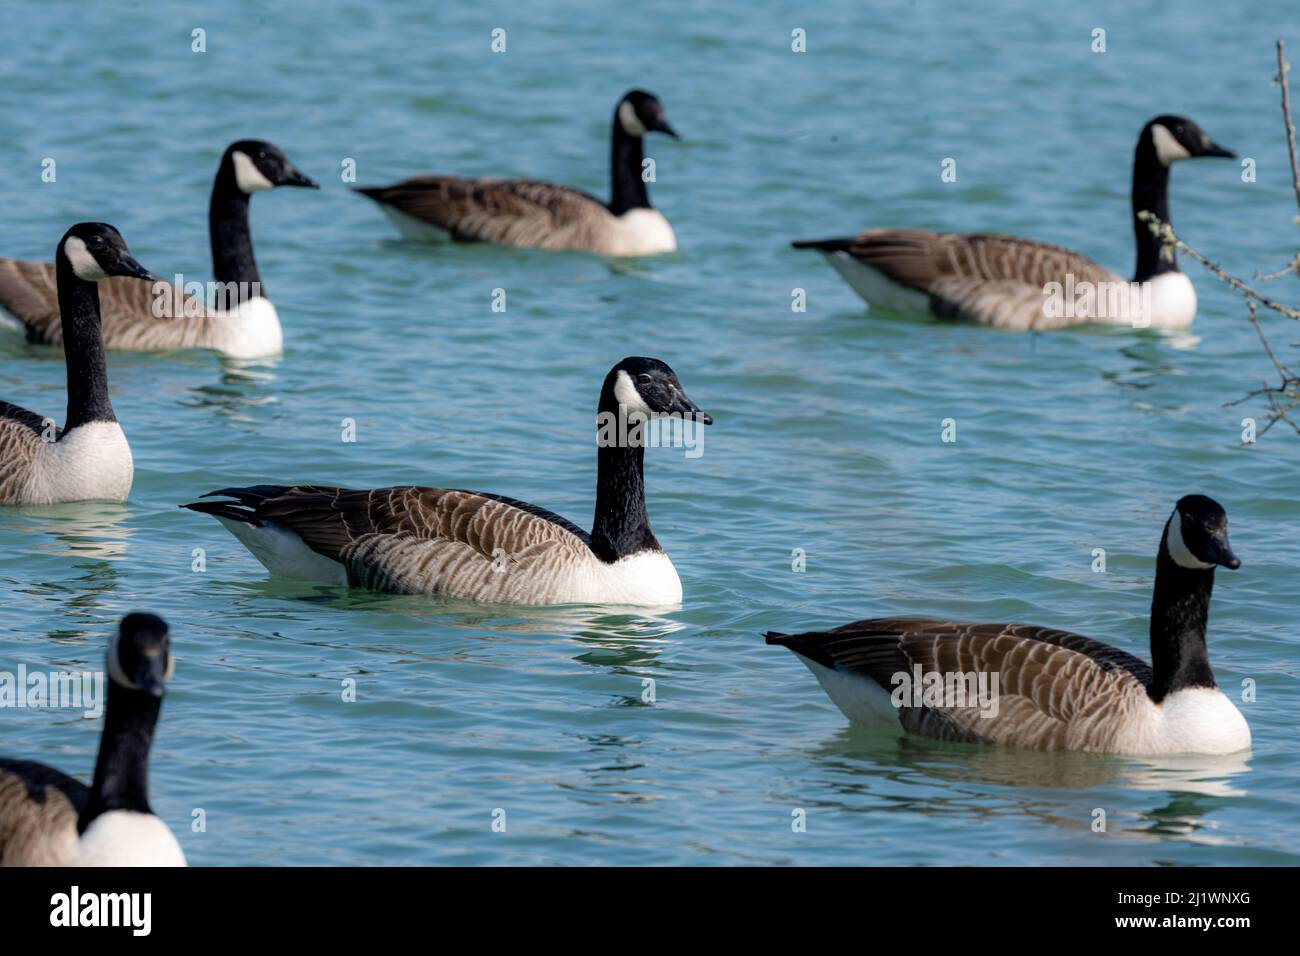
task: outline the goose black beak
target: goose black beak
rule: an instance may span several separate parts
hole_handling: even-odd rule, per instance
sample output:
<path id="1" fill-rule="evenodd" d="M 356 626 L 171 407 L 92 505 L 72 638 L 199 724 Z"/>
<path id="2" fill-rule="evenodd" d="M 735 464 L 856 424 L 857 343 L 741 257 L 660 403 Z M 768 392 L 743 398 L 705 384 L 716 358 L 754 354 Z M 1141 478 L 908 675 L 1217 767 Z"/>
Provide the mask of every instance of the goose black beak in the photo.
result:
<path id="1" fill-rule="evenodd" d="M 164 696 L 166 683 L 166 656 L 161 653 L 146 656 L 142 661 L 134 679 L 135 684 L 144 692 L 155 698 L 160 698 Z"/>
<path id="2" fill-rule="evenodd" d="M 122 276 L 148 280 L 159 281 L 159 278 L 140 265 L 133 257 L 124 253 L 119 256 L 118 262 L 111 274 L 115 276 Z"/>
<path id="3" fill-rule="evenodd" d="M 1232 151 L 1225 148 L 1212 141 L 1208 141 L 1202 148 L 1198 155 L 1204 157 L 1219 157 L 1223 158 L 1236 159 L 1237 155 Z"/>
<path id="4" fill-rule="evenodd" d="M 1204 559 L 1213 563 L 1231 570 L 1237 570 L 1241 565 L 1241 561 L 1232 550 L 1225 530 L 1211 535 L 1208 540 L 1206 553 Z"/>
<path id="5" fill-rule="evenodd" d="M 277 185 L 318 189 L 320 188 L 318 183 L 306 176 L 296 169 L 290 168 L 285 175 Z"/>
<path id="6" fill-rule="evenodd" d="M 671 137 L 676 140 L 680 140 L 682 138 L 674 128 L 670 125 L 666 119 L 662 118 L 654 126 L 650 127 L 651 130 L 663 133 Z"/>
<path id="7" fill-rule="evenodd" d="M 712 417 L 701 409 L 681 390 L 677 389 L 674 393 L 672 402 L 666 410 L 666 414 L 673 414 L 680 415 L 684 420 L 700 422 L 705 425 L 711 425 L 713 421 Z"/>

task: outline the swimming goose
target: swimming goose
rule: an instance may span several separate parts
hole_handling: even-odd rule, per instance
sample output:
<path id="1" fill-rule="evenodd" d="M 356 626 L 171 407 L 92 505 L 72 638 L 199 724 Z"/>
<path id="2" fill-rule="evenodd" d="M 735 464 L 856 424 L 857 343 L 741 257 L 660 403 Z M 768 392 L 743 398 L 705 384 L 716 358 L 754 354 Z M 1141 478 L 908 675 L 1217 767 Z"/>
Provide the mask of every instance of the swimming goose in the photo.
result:
<path id="1" fill-rule="evenodd" d="M 359 490 L 314 486 L 263 485 L 223 489 L 204 496 L 230 498 L 234 501 L 203 501 L 181 506 L 214 515 L 272 574 L 397 593 L 438 594 L 484 602 L 533 605 L 596 604 L 663 606 L 680 604 L 682 592 L 678 574 L 649 527 L 643 480 L 646 419 L 667 417 L 708 425 L 712 420 L 685 395 L 674 371 L 656 358 L 628 357 L 610 369 L 601 390 L 597 420 L 597 486 L 594 525 L 590 534 L 551 511 L 500 495 L 456 489 L 401 487 Z"/>
<path id="2" fill-rule="evenodd" d="M 1169 224 L 1167 190 L 1170 165 L 1192 157 L 1235 157 L 1232 152 L 1214 143 L 1196 123 L 1183 117 L 1161 115 L 1146 123 L 1138 139 L 1133 166 L 1132 207 L 1137 253 L 1135 276 L 1131 282 L 1080 254 L 1061 247 L 1003 235 L 943 233 L 917 229 L 871 229 L 854 238 L 796 241 L 793 247 L 817 249 L 866 302 L 894 310 L 927 311 L 940 318 L 963 320 L 1014 331 L 1055 329 L 1082 323 L 1105 323 L 1170 330 L 1187 329 L 1196 315 L 1196 293 L 1190 280 L 1179 269 L 1175 258 L 1161 256 L 1162 241 L 1138 215 L 1147 211 Z"/>
<path id="3" fill-rule="evenodd" d="M 282 348 L 282 333 L 276 309 L 262 293 L 260 274 L 254 258 L 249 225 L 249 198 L 253 193 L 278 186 L 319 187 L 297 170 L 277 147 L 264 141 L 244 140 L 229 145 L 222 158 L 213 187 L 209 212 L 209 227 L 216 293 L 216 307 L 163 280 L 146 282 L 125 278 L 107 280 L 100 288 L 103 338 L 109 350 L 148 351 L 206 348 L 234 357 L 254 357 L 278 354 Z M 63 341 L 54 268 L 46 262 L 0 259 L 0 309 L 22 323 L 30 342 L 56 344 Z"/>
<path id="4" fill-rule="evenodd" d="M 766 643 L 786 646 L 808 666 L 832 700 L 851 721 L 870 726 L 900 728 L 927 737 L 1045 750 L 1087 751 L 1133 755 L 1234 753 L 1251 747 L 1250 728 L 1230 699 L 1217 687 L 1208 659 L 1205 636 L 1215 566 L 1237 569 L 1241 564 L 1228 545 L 1226 513 L 1218 503 L 1199 494 L 1182 497 L 1165 526 L 1158 553 L 1150 627 L 1152 664 L 1106 644 L 1065 631 L 1025 625 L 973 624 L 910 618 L 862 620 L 830 631 L 788 635 L 769 632 Z"/>
<path id="5" fill-rule="evenodd" d="M 662 103 L 653 94 L 633 89 L 617 104 L 613 120 L 611 162 L 612 200 L 607 204 L 582 191 L 545 182 L 427 176 L 411 178 L 387 187 L 357 187 L 357 191 L 379 203 L 381 208 L 408 238 L 474 240 L 552 250 L 576 250 L 611 256 L 638 256 L 676 251 L 675 233 L 663 215 L 651 206 L 643 173 L 643 136 L 652 130 L 680 138 L 667 121 Z"/>
<path id="6" fill-rule="evenodd" d="M 166 623 L 151 613 L 132 613 L 122 619 L 107 651 L 108 689 L 103 728 L 93 780 L 90 787 L 50 766 L 0 757 L 0 866 L 183 866 L 187 864 L 178 841 L 163 821 L 153 814 L 148 801 L 148 759 L 165 689 L 174 669 Z"/>
<path id="7" fill-rule="evenodd" d="M 0 401 L 0 504 L 44 504 L 88 500 L 125 500 L 133 483 L 132 455 L 109 399 L 104 347 L 101 335 L 98 283 L 111 275 L 151 281 L 154 277 L 133 258 L 115 227 L 102 223 L 79 223 L 68 230 L 57 247 L 55 265 L 68 383 L 68 403 L 64 428 L 57 429 L 52 420 L 15 405 Z"/>

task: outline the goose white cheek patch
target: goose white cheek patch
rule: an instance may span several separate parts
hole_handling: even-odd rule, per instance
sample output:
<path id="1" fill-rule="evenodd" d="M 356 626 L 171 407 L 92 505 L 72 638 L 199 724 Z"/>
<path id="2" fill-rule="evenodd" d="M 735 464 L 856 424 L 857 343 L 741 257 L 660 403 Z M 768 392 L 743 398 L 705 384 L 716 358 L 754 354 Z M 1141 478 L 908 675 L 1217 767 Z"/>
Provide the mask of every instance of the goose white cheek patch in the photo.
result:
<path id="1" fill-rule="evenodd" d="M 257 167 L 249 156 L 241 151 L 234 151 L 231 155 L 237 185 L 240 190 L 246 194 L 273 188 L 273 184 Z"/>
<path id="2" fill-rule="evenodd" d="M 644 136 L 647 131 L 646 128 L 637 115 L 634 107 L 630 102 L 625 101 L 619 105 L 618 115 L 621 126 L 628 135 L 636 137 Z"/>
<path id="3" fill-rule="evenodd" d="M 627 372 L 620 369 L 614 387 L 614 395 L 619 403 L 626 408 L 628 412 L 640 412 L 648 417 L 652 415 L 652 411 L 642 398 Z"/>
<path id="4" fill-rule="evenodd" d="M 90 253 L 83 240 L 74 236 L 68 238 L 64 243 L 64 253 L 78 278 L 88 281 L 97 281 L 106 278 L 106 274 L 94 256 Z"/>
<path id="5" fill-rule="evenodd" d="M 1173 135 L 1163 124 L 1154 124 L 1151 129 L 1151 135 L 1158 159 L 1163 165 L 1168 166 L 1174 161 L 1189 158 L 1191 154 Z"/>
<path id="6" fill-rule="evenodd" d="M 1169 528 L 1167 536 L 1167 547 L 1172 560 L 1181 567 L 1189 569 L 1208 569 L 1215 566 L 1211 563 L 1207 563 L 1195 557 L 1185 543 L 1181 531 L 1181 516 L 1176 513 L 1169 521 Z"/>

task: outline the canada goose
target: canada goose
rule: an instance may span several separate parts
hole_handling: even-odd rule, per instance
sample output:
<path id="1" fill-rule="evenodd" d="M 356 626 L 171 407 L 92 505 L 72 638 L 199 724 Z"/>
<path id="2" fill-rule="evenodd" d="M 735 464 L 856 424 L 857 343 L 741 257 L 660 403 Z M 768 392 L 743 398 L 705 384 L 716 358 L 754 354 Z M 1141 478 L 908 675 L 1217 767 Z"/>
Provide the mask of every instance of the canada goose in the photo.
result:
<path id="1" fill-rule="evenodd" d="M 1162 255 L 1163 242 L 1138 215 L 1147 211 L 1169 224 L 1167 192 L 1170 165 L 1192 157 L 1235 157 L 1234 153 L 1214 143 L 1196 123 L 1186 118 L 1163 115 L 1148 121 L 1137 140 L 1133 167 L 1132 208 L 1137 251 L 1135 276 L 1132 283 L 1084 256 L 1061 247 L 1015 237 L 990 234 L 940 233 L 917 229 L 871 229 L 853 238 L 793 242 L 794 247 L 817 249 L 865 301 L 888 308 L 929 312 L 940 318 L 964 320 L 1015 331 L 1054 329 L 1081 323 L 1106 323 L 1171 330 L 1188 328 L 1196 315 L 1196 295 L 1192 283 L 1179 269 L 1175 258 Z"/>
<path id="2" fill-rule="evenodd" d="M 0 757 L 0 866 L 185 866 L 186 861 L 178 841 L 163 821 L 153 814 L 148 801 L 148 759 L 165 689 L 174 669 L 166 622 L 151 613 L 132 613 L 123 618 L 107 650 L 108 692 L 98 756 L 91 787 L 43 764 Z"/>
<path id="3" fill-rule="evenodd" d="M 263 294 L 249 229 L 249 197 L 255 192 L 279 186 L 320 187 L 297 170 L 277 147 L 264 141 L 245 140 L 231 144 L 222 157 L 213 186 L 209 212 L 209 224 L 214 276 L 217 286 L 217 308 L 163 280 L 144 282 L 126 278 L 108 280 L 100 289 L 104 343 L 109 350 L 148 351 L 207 348 L 235 357 L 258 357 L 281 352 L 282 333 L 276 309 Z M 29 341 L 56 345 L 63 340 L 54 267 L 45 262 L 0 259 L 0 309 L 24 324 Z"/>
<path id="4" fill-rule="evenodd" d="M 633 89 L 620 100 L 613 117 L 611 160 L 612 200 L 607 204 L 580 190 L 544 182 L 428 176 L 416 177 L 385 187 L 353 187 L 377 202 L 407 238 L 473 240 L 553 250 L 576 250 L 611 256 L 637 256 L 676 251 L 675 233 L 663 215 L 651 206 L 643 173 L 643 136 L 653 130 L 678 139 L 657 96 Z"/>
<path id="5" fill-rule="evenodd" d="M 406 486 L 357 491 L 332 487 L 267 485 L 223 489 L 207 494 L 236 500 L 186 504 L 181 507 L 214 515 L 273 574 L 390 592 L 438 594 L 484 602 L 539 605 L 568 604 L 673 605 L 681 603 L 681 580 L 648 525 L 643 478 L 646 419 L 666 417 L 705 424 L 713 421 L 686 396 L 673 370 L 655 358 L 628 357 L 613 367 L 603 382 L 597 419 L 598 470 L 594 524 L 590 535 L 551 511 L 501 495 L 455 489 Z"/>
<path id="6" fill-rule="evenodd" d="M 124 240 L 113 226 L 102 223 L 80 223 L 70 228 L 57 246 L 55 265 L 68 386 L 68 403 L 64 428 L 57 429 L 52 420 L 15 405 L 0 401 L 0 504 L 44 504 L 88 500 L 125 500 L 133 483 L 133 458 L 109 399 L 104 347 L 101 335 L 98 282 L 112 275 L 148 281 L 155 278 L 130 256 Z"/>
<path id="7" fill-rule="evenodd" d="M 927 737 L 1046 750 L 1067 750 L 1139 755 L 1190 753 L 1227 754 L 1250 748 L 1251 736 L 1246 720 L 1216 684 L 1208 661 L 1205 634 L 1215 566 L 1237 569 L 1241 564 L 1228 545 L 1226 513 L 1218 503 L 1199 494 L 1180 499 L 1164 529 L 1157 558 L 1150 627 L 1152 666 L 1117 648 L 1065 631 L 1025 625 L 983 625 L 913 618 L 863 620 L 828 631 L 791 635 L 768 633 L 766 643 L 786 646 L 805 663 L 840 710 L 855 723 L 898 728 Z"/>

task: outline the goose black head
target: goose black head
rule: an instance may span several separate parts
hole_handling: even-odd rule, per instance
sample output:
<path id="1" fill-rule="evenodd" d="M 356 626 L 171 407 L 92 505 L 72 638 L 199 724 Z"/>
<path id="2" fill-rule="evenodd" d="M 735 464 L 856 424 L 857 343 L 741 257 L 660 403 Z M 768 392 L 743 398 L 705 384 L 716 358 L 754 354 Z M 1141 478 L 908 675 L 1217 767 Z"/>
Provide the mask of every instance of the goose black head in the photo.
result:
<path id="1" fill-rule="evenodd" d="M 614 399 L 630 413 L 639 413 L 647 418 L 675 415 L 707 425 L 712 423 L 712 417 L 701 410 L 685 393 L 674 371 L 665 363 L 655 358 L 641 357 L 627 357 L 612 368 L 606 379 L 606 389 L 610 391 Z"/>
<path id="2" fill-rule="evenodd" d="M 124 276 L 145 279 L 156 279 L 131 256 L 124 240 L 116 228 L 106 223 L 84 222 L 72 226 L 60 241 L 58 252 L 67 260 L 75 275 L 82 280 L 96 282 L 110 276 Z"/>
<path id="3" fill-rule="evenodd" d="M 171 654 L 167 623 L 159 617 L 150 613 L 134 612 L 123 618 L 108 650 L 107 661 L 110 679 L 120 687 L 156 698 L 163 696 L 167 682 L 174 673 L 174 660 Z"/>
<path id="4" fill-rule="evenodd" d="M 235 183 L 240 191 L 249 195 L 255 192 L 282 186 L 292 186 L 318 189 L 319 185 L 303 174 L 291 163 L 280 149 L 269 142 L 254 140 L 242 140 L 229 145 L 223 158 L 223 165 L 229 164 L 233 172 Z"/>
<path id="5" fill-rule="evenodd" d="M 648 132 L 660 132 L 680 140 L 679 135 L 667 121 L 665 109 L 656 96 L 643 90 L 635 89 L 626 93 L 616 109 L 616 117 L 619 124 L 627 135 L 637 138 L 644 136 Z"/>
<path id="6" fill-rule="evenodd" d="M 1149 141 L 1159 162 L 1166 167 L 1177 161 L 1190 158 L 1211 157 L 1236 158 L 1236 154 L 1214 142 L 1197 123 L 1188 118 L 1170 115 L 1161 115 L 1150 120 L 1143 129 L 1142 139 Z"/>
<path id="7" fill-rule="evenodd" d="M 1228 520 L 1224 508 L 1211 498 L 1193 494 L 1180 499 L 1168 521 L 1165 534 L 1165 547 L 1170 558 L 1182 568 L 1204 570 L 1219 566 L 1235 570 L 1242 564 L 1231 548 L 1227 534 Z"/>

